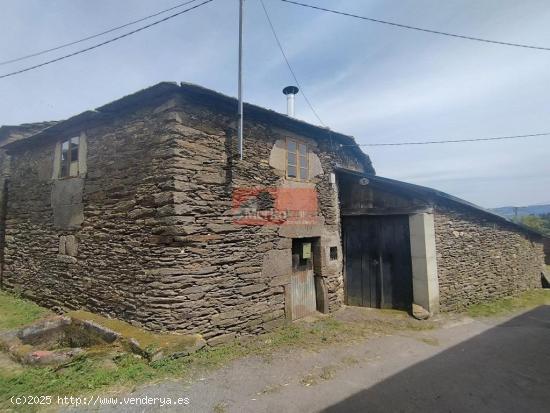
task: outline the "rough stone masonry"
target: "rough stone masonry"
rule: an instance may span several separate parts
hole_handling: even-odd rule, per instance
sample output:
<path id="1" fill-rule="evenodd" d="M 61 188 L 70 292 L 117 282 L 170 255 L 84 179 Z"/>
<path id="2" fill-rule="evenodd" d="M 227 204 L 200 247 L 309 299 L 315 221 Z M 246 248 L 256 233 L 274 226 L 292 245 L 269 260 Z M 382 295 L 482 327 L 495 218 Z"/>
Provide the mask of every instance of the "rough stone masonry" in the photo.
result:
<path id="1" fill-rule="evenodd" d="M 469 305 L 514 294 L 531 289 L 541 287 L 541 275 L 544 270 L 544 255 L 542 237 L 528 233 L 509 223 L 500 222 L 480 213 L 475 213 L 464 208 L 441 206 L 435 211 L 435 225 L 437 260 L 440 295 L 440 307 L 442 311 L 453 311 L 462 310 Z"/>
<path id="2" fill-rule="evenodd" d="M 20 291 L 40 304 L 59 310 L 84 308 L 105 315 L 121 318 L 152 330 L 169 330 L 203 334 L 214 345 L 238 334 L 257 333 L 277 325 L 285 318 L 285 287 L 290 282 L 292 237 L 319 237 L 322 257 L 317 269 L 326 293 L 328 311 L 340 307 L 343 300 L 341 250 L 337 260 L 329 260 L 329 247 L 340 247 L 337 193 L 329 178 L 335 164 L 345 164 L 364 172 L 373 172 L 368 158 L 360 152 L 351 139 L 294 121 L 265 110 L 249 110 L 244 146 L 246 151 L 243 162 L 234 162 L 236 146 L 231 101 L 227 98 L 213 98 L 201 88 L 188 88 L 184 94 L 177 85 L 163 84 L 51 127 L 8 148 L 11 159 L 7 204 L 3 288 Z M 316 192 L 318 201 L 315 223 L 306 225 L 236 225 L 232 212 L 232 198 L 235 188 L 311 188 Z M 59 179 L 55 173 L 55 151 L 60 139 L 76 135 L 86 139 L 85 172 L 76 177 Z M 312 176 L 308 182 L 293 182 L 285 177 L 286 162 L 277 149 L 289 135 L 308 144 Z M 344 142 L 344 149 L 336 150 Z"/>
<path id="3" fill-rule="evenodd" d="M 0 287 L 19 292 L 44 306 L 58 310 L 83 309 L 124 320 L 151 330 L 202 333 L 210 344 L 219 344 L 241 334 L 258 334 L 280 324 L 292 311 L 289 305 L 292 244 L 295 238 L 314 239 L 316 297 L 319 311 L 332 312 L 344 303 L 344 281 L 341 233 L 341 208 L 333 172 L 343 169 L 363 174 L 374 174 L 370 160 L 350 137 L 251 105 L 245 105 L 244 161 L 236 161 L 235 100 L 195 85 L 163 83 L 61 122 L 36 125 L 0 131 L 2 186 L 0 209 Z M 517 228 L 498 224 L 467 209 L 435 208 L 437 262 L 442 310 L 458 310 L 469 304 L 539 286 L 542 248 L 540 241 L 534 241 Z M 271 196 L 279 190 L 291 194 L 313 194 L 315 208 L 306 219 L 278 224 L 261 215 L 251 217 L 262 225 L 239 222 L 235 210 L 270 212 L 278 201 Z M 287 177 L 287 138 L 307 144 L 308 179 L 301 181 Z M 78 136 L 77 173 L 61 178 L 62 141 Z M 256 194 L 252 207 L 236 195 Z M 285 200 L 290 205 L 304 201 L 301 195 Z"/>

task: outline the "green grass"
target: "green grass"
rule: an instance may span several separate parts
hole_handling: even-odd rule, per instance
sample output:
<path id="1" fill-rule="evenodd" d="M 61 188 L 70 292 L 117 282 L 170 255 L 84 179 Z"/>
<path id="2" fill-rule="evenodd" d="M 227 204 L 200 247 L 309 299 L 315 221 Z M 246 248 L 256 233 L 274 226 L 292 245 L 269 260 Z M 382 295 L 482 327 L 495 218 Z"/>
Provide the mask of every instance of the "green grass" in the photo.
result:
<path id="1" fill-rule="evenodd" d="M 30 323 L 43 316 L 49 313 L 49 311 L 31 302 L 10 294 L 0 290 L 0 330 L 11 329 Z"/>
<path id="2" fill-rule="evenodd" d="M 25 394 L 62 396 L 98 394 L 111 390 L 129 389 L 136 385 L 171 377 L 188 378 L 208 370 L 219 367 L 239 358 L 252 355 L 260 356 L 269 361 L 271 356 L 276 352 L 305 348 L 315 350 L 331 344 L 347 344 L 356 340 L 390 333 L 396 330 L 434 328 L 429 324 L 405 320 L 386 321 L 374 320 L 347 322 L 337 320 L 332 317 L 326 317 L 311 323 L 286 324 L 270 333 L 240 341 L 236 341 L 213 348 L 205 348 L 185 358 L 149 363 L 144 359 L 131 355 L 125 355 L 118 358 L 113 363 L 92 355 L 78 359 L 60 369 L 44 367 L 27 367 L 20 371 L 9 370 L 0 368 L 0 411 L 4 408 L 14 408 L 9 401 L 10 396 Z M 25 324 L 48 312 L 37 305 L 5 293 L 0 293 L 0 330 Z M 28 411 L 28 405 L 23 410 Z"/>
<path id="3" fill-rule="evenodd" d="M 524 309 L 532 308 L 542 305 L 550 305 L 550 290 L 531 290 L 514 297 L 507 297 L 484 303 L 476 304 L 469 307 L 467 311 L 470 316 L 475 317 L 485 317 L 503 315 Z"/>
<path id="4" fill-rule="evenodd" d="M 129 388 L 138 384 L 170 377 L 186 378 L 191 376 L 194 372 L 207 370 L 221 366 L 235 359 L 249 355 L 268 355 L 283 348 L 291 346 L 303 347 L 310 342 L 312 346 L 324 344 L 337 338 L 340 326 L 328 320 L 324 320 L 319 324 L 315 323 L 310 329 L 302 326 L 289 325 L 269 334 L 254 338 L 246 342 L 234 342 L 213 348 L 202 350 L 186 358 L 149 363 L 132 355 L 127 355 L 115 360 L 114 365 L 107 367 L 100 360 L 87 357 L 82 358 L 61 369 L 47 368 L 26 368 L 21 372 L 14 373 L 0 370 L 0 408 L 13 408 L 8 399 L 14 395 L 29 394 L 52 395 L 78 395 L 96 393 L 112 388 Z"/>

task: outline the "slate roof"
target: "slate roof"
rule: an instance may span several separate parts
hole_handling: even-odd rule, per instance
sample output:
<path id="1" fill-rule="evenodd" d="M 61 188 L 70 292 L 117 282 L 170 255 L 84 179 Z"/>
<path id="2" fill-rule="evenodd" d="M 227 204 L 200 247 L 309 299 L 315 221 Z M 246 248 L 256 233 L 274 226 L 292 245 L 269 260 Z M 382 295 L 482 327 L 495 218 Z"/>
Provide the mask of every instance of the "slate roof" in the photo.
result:
<path id="1" fill-rule="evenodd" d="M 530 233 L 539 237 L 548 238 L 548 236 L 523 224 L 519 224 L 480 206 L 465 200 L 436 189 L 419 185 L 366 173 L 354 172 L 346 170 L 340 170 L 340 172 L 356 175 L 367 178 L 370 181 L 381 186 L 416 197 L 432 204 L 440 202 L 444 202 L 460 206 L 484 215 L 493 220 L 510 225 L 525 232 Z"/>
<path id="2" fill-rule="evenodd" d="M 112 118 L 124 113 L 135 110 L 140 107 L 160 103 L 164 100 L 180 94 L 187 96 L 197 105 L 203 105 L 228 114 L 236 114 L 238 102 L 236 98 L 228 96 L 216 91 L 191 83 L 162 82 L 155 85 L 123 97 L 93 110 L 86 111 L 63 121 L 55 122 L 17 141 L 5 142 L 3 146 L 10 150 L 14 150 L 21 146 L 49 136 L 57 136 L 61 133 L 65 133 L 72 128 L 76 129 Z M 254 104 L 244 103 L 245 122 L 249 119 L 262 122 L 313 138 L 324 137 L 329 137 L 337 143 L 346 147 L 367 165 L 372 166 L 370 159 L 359 147 L 352 136 L 336 132 L 324 127 L 318 126 Z"/>

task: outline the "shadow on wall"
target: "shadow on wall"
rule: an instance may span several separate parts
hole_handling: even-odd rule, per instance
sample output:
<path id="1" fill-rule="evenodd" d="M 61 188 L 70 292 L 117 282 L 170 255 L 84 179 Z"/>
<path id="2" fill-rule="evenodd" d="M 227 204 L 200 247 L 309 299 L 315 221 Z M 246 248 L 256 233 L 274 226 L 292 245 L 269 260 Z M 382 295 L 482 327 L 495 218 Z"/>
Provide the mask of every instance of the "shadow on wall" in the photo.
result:
<path id="1" fill-rule="evenodd" d="M 550 412 L 550 306 L 541 306 L 532 310 L 409 368 L 322 411 L 325 412 L 359 412 L 363 413 L 386 412 Z"/>

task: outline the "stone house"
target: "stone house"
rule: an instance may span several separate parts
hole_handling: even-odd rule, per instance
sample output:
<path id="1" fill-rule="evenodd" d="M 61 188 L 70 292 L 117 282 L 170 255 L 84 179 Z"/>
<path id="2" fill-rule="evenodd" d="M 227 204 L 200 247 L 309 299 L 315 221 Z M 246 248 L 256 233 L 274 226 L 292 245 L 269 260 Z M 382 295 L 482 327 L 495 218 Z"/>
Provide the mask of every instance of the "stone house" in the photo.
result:
<path id="1" fill-rule="evenodd" d="M 360 150 L 353 138 L 257 106 L 245 104 L 244 159 L 237 158 L 235 99 L 195 85 L 162 83 L 64 121 L 0 128 L 1 193 L 0 212 L 0 284 L 3 289 L 20 291 L 23 295 L 55 310 L 82 308 L 109 316 L 121 318 L 149 329 L 200 333 L 214 345 L 240 334 L 255 334 L 269 329 L 287 319 L 294 320 L 317 311 L 328 313 L 346 304 L 410 309 L 413 302 L 432 313 L 459 309 L 476 302 L 540 286 L 544 260 L 541 236 L 470 204 L 436 191 L 376 176 L 369 157 Z"/>

